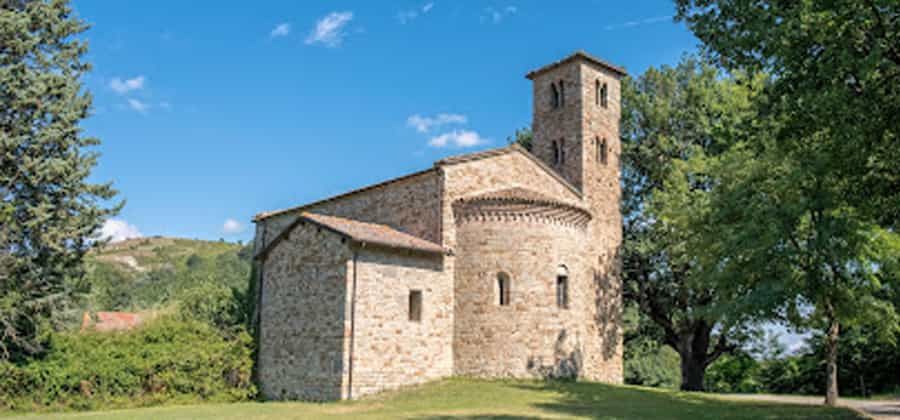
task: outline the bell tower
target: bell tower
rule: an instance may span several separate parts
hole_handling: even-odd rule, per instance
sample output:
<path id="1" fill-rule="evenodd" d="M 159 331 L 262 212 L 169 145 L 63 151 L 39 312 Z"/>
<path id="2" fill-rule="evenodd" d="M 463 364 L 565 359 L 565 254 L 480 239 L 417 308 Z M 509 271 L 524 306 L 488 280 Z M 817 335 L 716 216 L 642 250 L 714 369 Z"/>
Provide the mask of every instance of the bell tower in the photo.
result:
<path id="1" fill-rule="evenodd" d="M 583 203 L 592 214 L 589 230 L 590 244 L 585 244 L 584 257 L 592 268 L 594 290 L 591 297 L 597 302 L 592 328 L 599 339 L 591 341 L 601 347 L 589 352 L 592 359 L 585 362 L 589 379 L 621 383 L 622 367 L 620 252 L 622 241 L 622 229 L 620 173 L 620 79 L 627 75 L 623 69 L 580 51 L 563 59 L 528 73 L 526 77 L 533 81 L 533 154 L 556 171 L 582 193 Z"/>

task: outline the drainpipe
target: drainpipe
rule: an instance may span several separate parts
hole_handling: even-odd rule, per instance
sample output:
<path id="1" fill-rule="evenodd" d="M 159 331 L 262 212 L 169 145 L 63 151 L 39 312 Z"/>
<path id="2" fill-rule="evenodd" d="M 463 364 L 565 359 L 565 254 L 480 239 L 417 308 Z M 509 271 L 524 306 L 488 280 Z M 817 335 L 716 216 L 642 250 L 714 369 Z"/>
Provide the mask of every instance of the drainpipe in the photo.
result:
<path id="1" fill-rule="evenodd" d="M 350 320 L 350 343 L 348 367 L 348 399 L 352 400 L 353 396 L 353 368 L 355 339 L 355 314 L 357 287 L 358 257 L 359 252 L 358 249 L 354 249 L 353 256 L 353 275 L 351 297 Z"/>

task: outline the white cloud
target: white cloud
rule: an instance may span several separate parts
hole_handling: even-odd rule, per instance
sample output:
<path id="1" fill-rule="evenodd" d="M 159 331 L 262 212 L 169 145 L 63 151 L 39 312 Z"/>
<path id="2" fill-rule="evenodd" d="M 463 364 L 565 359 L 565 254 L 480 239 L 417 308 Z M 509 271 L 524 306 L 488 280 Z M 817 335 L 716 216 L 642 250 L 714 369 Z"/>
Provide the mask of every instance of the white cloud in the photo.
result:
<path id="1" fill-rule="evenodd" d="M 623 28 L 628 28 L 642 25 L 655 23 L 672 20 L 674 16 L 670 15 L 662 16 L 648 18 L 632 21 L 617 24 L 613 24 L 605 26 L 604 29 L 608 31 L 611 30 Z"/>
<path id="2" fill-rule="evenodd" d="M 145 76 L 137 76 L 137 77 L 130 79 L 123 80 L 119 78 L 114 78 L 110 81 L 109 86 L 112 90 L 119 94 L 125 94 L 132 91 L 137 90 L 143 89 L 145 80 Z"/>
<path id="3" fill-rule="evenodd" d="M 128 98 L 127 101 L 129 107 L 133 110 L 142 113 L 146 113 L 150 106 L 150 105 L 139 100 L 132 98 Z"/>
<path id="4" fill-rule="evenodd" d="M 244 226 L 236 220 L 228 217 L 225 221 L 222 227 L 223 232 L 227 234 L 233 234 L 240 233 L 244 230 Z"/>
<path id="5" fill-rule="evenodd" d="M 346 25 L 353 19 L 353 12 L 348 11 L 346 12 L 333 12 L 317 21 L 315 28 L 311 31 L 305 41 L 307 45 L 321 44 L 327 47 L 332 48 L 340 46 L 346 34 L 344 30 Z"/>
<path id="6" fill-rule="evenodd" d="M 132 225 L 121 219 L 107 219 L 103 225 L 99 234 L 99 238 L 104 240 L 108 239 L 112 242 L 119 242 L 127 239 L 138 238 L 143 236 L 136 226 Z"/>
<path id="7" fill-rule="evenodd" d="M 424 117 L 418 114 L 414 114 L 407 119 L 407 126 L 414 128 L 417 131 L 421 133 L 425 133 L 429 131 L 433 128 L 437 128 L 449 124 L 463 124 L 467 123 L 467 119 L 466 115 L 442 113 L 432 117 Z"/>
<path id="8" fill-rule="evenodd" d="M 518 11 L 517 7 L 513 6 L 506 6 L 506 7 L 498 9 L 491 7 L 484 9 L 484 13 L 481 17 L 481 21 L 485 22 L 489 21 L 495 24 L 500 23 L 506 17 L 516 14 Z"/>
<path id="9" fill-rule="evenodd" d="M 487 143 L 487 139 L 483 138 L 476 132 L 468 130 L 456 130 L 434 137 L 429 140 L 429 146 L 437 148 L 451 147 L 460 148 L 473 147 Z"/>
<path id="10" fill-rule="evenodd" d="M 397 17 L 401 24 L 405 24 L 415 19 L 420 16 L 428 13 L 434 6 L 434 2 L 430 2 L 425 4 L 421 8 L 415 9 L 405 10 L 398 12 Z"/>
<path id="11" fill-rule="evenodd" d="M 273 28 L 270 33 L 271 38 L 281 37 L 289 35 L 291 28 L 290 24 L 286 23 L 280 23 Z"/>

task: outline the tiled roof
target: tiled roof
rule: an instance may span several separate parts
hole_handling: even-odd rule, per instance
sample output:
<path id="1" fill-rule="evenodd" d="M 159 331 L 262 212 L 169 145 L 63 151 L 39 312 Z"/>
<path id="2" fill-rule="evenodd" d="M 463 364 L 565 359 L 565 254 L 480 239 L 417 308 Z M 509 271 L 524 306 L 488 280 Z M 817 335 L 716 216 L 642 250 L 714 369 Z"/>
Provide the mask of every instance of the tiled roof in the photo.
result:
<path id="1" fill-rule="evenodd" d="M 260 213 L 255 216 L 253 220 L 254 222 L 278 215 L 302 210 L 312 206 L 328 202 L 377 188 L 409 179 L 435 171 L 435 167 L 427 169 L 384 181 L 379 183 L 356 189 L 334 196 L 313 202 L 289 208 Z"/>
<path id="2" fill-rule="evenodd" d="M 416 250 L 425 252 L 440 253 L 444 251 L 440 245 L 394 229 L 385 225 L 365 222 L 339 217 L 310 213 L 303 213 L 301 217 L 315 223 L 334 230 L 345 235 L 358 242 L 377 244 L 389 247 Z"/>
<path id="3" fill-rule="evenodd" d="M 581 58 L 614 72 L 622 76 L 627 76 L 627 72 L 621 67 L 612 64 L 589 54 L 582 50 L 580 50 L 556 62 L 541 67 L 526 74 L 526 78 L 532 79 L 537 75 L 575 59 Z"/>
<path id="4" fill-rule="evenodd" d="M 359 221 L 341 217 L 331 216 L 307 212 L 302 212 L 295 221 L 268 244 L 265 249 L 257 254 L 255 258 L 262 258 L 272 250 L 282 240 L 301 223 L 308 222 L 326 229 L 359 243 L 376 245 L 391 248 L 403 249 L 436 254 L 444 253 L 444 249 L 440 245 L 397 230 L 385 225 Z"/>

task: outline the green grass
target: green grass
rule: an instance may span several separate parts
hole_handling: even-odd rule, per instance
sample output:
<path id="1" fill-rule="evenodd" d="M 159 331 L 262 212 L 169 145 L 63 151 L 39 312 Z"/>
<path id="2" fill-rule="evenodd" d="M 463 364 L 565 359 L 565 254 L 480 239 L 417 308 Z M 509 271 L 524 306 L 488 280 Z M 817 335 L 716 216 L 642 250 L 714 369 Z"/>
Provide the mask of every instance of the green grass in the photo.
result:
<path id="1" fill-rule="evenodd" d="M 404 418 L 415 419 L 528 419 L 561 418 L 608 419 L 862 419 L 850 410 L 739 401 L 728 401 L 709 396 L 635 387 L 615 386 L 592 383 L 550 383 L 526 381 L 504 381 L 498 382 L 464 379 L 451 379 L 419 387 L 353 402 L 318 403 L 254 403 L 175 406 L 129 410 L 64 414 L 28 415 L 20 417 L 26 419 L 261 419 L 327 419 L 331 418 L 382 419 Z"/>

